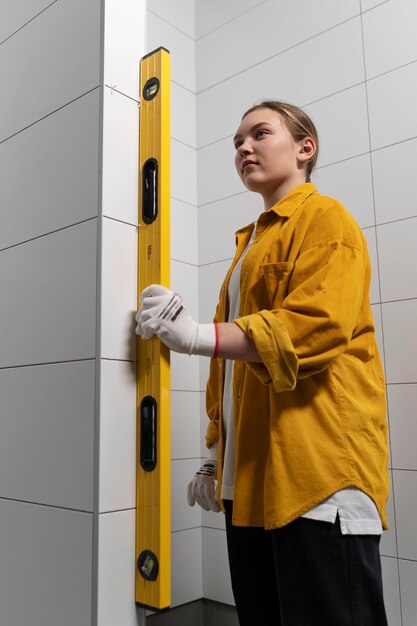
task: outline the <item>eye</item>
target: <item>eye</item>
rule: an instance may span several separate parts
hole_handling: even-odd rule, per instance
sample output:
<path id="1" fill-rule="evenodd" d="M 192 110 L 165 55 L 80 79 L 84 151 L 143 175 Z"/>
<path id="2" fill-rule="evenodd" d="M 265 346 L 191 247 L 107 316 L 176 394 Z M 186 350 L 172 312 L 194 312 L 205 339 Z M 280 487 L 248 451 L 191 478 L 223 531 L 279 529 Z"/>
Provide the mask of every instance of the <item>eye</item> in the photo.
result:
<path id="1" fill-rule="evenodd" d="M 242 141 L 240 140 L 238 140 L 234 142 L 235 151 L 236 149 L 237 151 L 242 144 Z"/>
<path id="2" fill-rule="evenodd" d="M 255 134 L 255 138 L 259 139 L 266 135 L 268 133 L 267 129 L 262 128 L 258 128 Z"/>

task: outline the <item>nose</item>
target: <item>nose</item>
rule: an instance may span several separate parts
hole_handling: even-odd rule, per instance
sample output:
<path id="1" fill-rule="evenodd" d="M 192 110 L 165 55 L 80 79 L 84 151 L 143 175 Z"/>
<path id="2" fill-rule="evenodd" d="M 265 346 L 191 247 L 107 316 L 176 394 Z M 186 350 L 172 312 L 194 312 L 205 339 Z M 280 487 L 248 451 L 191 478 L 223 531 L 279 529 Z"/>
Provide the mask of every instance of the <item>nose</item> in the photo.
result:
<path id="1" fill-rule="evenodd" d="M 253 150 L 251 142 L 250 137 L 248 137 L 243 140 L 238 149 L 238 152 L 240 156 L 241 156 L 249 154 L 253 152 Z"/>

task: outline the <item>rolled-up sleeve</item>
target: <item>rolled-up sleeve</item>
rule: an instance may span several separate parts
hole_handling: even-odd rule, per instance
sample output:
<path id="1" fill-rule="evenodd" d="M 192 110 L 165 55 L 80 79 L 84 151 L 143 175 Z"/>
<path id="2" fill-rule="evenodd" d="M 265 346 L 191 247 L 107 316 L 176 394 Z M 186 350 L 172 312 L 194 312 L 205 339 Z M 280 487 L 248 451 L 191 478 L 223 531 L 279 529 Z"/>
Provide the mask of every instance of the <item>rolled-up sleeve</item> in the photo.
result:
<path id="1" fill-rule="evenodd" d="M 261 364 L 247 364 L 264 384 L 271 384 L 277 392 L 294 389 L 297 379 L 313 375 L 323 370 L 346 349 L 360 318 L 364 289 L 370 288 L 365 283 L 365 267 L 363 251 L 343 241 L 333 241 L 319 243 L 301 254 L 294 265 L 288 286 L 288 292 L 279 307 L 269 311 L 264 310 L 240 318 L 234 321 L 254 342 L 262 360 Z"/>

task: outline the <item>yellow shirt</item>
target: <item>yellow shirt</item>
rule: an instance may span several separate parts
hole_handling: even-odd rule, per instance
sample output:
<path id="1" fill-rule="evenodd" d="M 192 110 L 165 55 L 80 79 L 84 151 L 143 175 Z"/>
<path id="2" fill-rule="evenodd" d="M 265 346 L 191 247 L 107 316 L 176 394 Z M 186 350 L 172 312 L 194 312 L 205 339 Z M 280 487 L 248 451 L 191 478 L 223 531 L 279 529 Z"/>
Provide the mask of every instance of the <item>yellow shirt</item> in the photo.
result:
<path id="1" fill-rule="evenodd" d="M 246 526 L 282 527 L 298 517 L 338 490 L 351 486 L 359 488 L 374 500 L 384 527 L 388 528 L 385 508 L 389 490 L 386 403 L 383 371 L 376 344 L 374 324 L 369 302 L 370 264 L 365 239 L 353 218 L 339 202 L 319 194 L 312 183 L 306 183 L 298 187 L 258 218 L 254 242 L 244 259 L 241 272 L 239 317 L 235 322 L 253 340 L 263 363 L 235 362 L 233 387 L 236 460 L 233 524 Z M 219 441 L 219 486 L 221 482 L 224 439 L 222 429 L 223 360 L 211 359 L 207 393 L 207 412 L 210 419 L 206 437 L 207 447 Z M 237 251 L 222 287 L 215 322 L 227 321 L 227 286 L 231 272 L 248 242 L 253 229 L 252 224 L 236 232 Z"/>

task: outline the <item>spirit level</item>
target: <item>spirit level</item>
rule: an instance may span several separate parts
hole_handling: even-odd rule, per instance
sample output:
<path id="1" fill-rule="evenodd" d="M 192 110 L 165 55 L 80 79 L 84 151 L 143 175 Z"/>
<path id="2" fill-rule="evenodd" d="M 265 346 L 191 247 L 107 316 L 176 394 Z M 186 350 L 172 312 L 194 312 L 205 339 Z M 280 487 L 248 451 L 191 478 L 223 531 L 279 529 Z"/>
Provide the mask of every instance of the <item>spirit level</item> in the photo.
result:
<path id="1" fill-rule="evenodd" d="M 170 380 L 169 351 L 156 337 L 146 341 L 138 340 L 137 422 L 136 539 L 136 604 L 152 610 L 161 610 L 169 607 L 171 586 L 170 571 Z M 170 251 L 170 56 L 168 51 L 162 47 L 141 58 L 140 66 L 140 86 L 141 92 L 139 138 L 139 227 L 138 260 L 138 295 L 148 285 L 156 283 L 169 287 Z"/>

